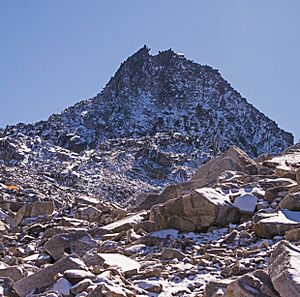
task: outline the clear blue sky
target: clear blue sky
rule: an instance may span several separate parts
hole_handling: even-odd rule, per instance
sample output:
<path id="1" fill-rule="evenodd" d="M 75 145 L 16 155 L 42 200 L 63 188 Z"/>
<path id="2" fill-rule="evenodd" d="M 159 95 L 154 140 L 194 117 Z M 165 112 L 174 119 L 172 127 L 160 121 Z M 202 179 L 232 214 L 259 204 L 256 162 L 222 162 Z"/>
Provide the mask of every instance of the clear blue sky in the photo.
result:
<path id="1" fill-rule="evenodd" d="M 168 0 L 154 1 L 136 0 L 111 0 L 107 1 L 95 0 L 0 0 L 0 127 L 19 122 L 32 122 L 47 118 L 50 114 L 58 112 L 80 100 L 91 97 L 100 91 L 117 69 L 120 63 L 146 43 L 153 53 L 163 49 L 172 48 L 176 51 L 184 53 L 186 57 L 202 64 L 207 64 L 219 69 L 224 78 L 250 102 L 270 117 L 278 122 L 279 126 L 294 133 L 296 142 L 300 136 L 299 114 L 300 110 L 300 0 L 190 0 L 186 1 Z"/>

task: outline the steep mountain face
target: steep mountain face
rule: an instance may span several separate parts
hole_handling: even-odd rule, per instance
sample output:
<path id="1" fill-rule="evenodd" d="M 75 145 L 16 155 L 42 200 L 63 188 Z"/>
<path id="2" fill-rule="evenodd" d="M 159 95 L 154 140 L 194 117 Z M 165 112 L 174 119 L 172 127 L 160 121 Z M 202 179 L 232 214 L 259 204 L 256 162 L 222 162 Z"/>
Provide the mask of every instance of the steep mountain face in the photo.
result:
<path id="1" fill-rule="evenodd" d="M 292 135 L 278 128 L 277 124 L 250 104 L 222 78 L 218 71 L 208 66 L 203 66 L 188 60 L 182 55 L 169 50 L 161 52 L 156 55 L 150 55 L 148 47 L 144 46 L 124 62 L 100 94 L 90 99 L 82 101 L 58 114 L 50 116 L 48 120 L 29 125 L 21 124 L 9 126 L 1 133 L 5 146 L 13 150 L 18 158 L 5 156 L 6 162 L 21 165 L 25 168 L 34 168 L 40 164 L 41 168 L 47 163 L 57 176 L 59 172 L 68 170 L 85 179 L 85 189 L 103 197 L 112 196 L 106 186 L 102 189 L 104 176 L 111 180 L 125 181 L 116 187 L 114 182 L 110 183 L 109 188 L 118 188 L 120 196 L 126 192 L 128 197 L 139 188 L 136 184 L 140 184 L 143 191 L 154 190 L 169 183 L 186 180 L 200 164 L 235 144 L 253 157 L 266 153 L 277 154 L 293 143 Z M 63 163 L 58 161 L 63 150 L 63 155 L 69 155 Z"/>
<path id="2" fill-rule="evenodd" d="M 250 104 L 222 78 L 218 71 L 208 66 L 203 66 L 188 60 L 181 54 L 177 54 L 170 50 L 165 51 L 153 56 L 149 54 L 149 49 L 145 46 L 125 61 L 118 70 L 101 93 L 91 99 L 82 101 L 67 109 L 60 114 L 51 116 L 48 121 L 38 123 L 33 126 L 24 126 L 25 134 L 33 130 L 44 139 L 49 140 L 54 144 L 69 148 L 78 152 L 88 147 L 95 148 L 108 139 L 125 138 L 134 138 L 144 136 L 151 136 L 157 133 L 179 133 L 190 138 L 194 147 L 216 149 L 223 151 L 234 143 L 253 157 L 265 153 L 277 153 L 293 143 L 292 135 L 278 128 L 277 124 L 260 112 Z"/>

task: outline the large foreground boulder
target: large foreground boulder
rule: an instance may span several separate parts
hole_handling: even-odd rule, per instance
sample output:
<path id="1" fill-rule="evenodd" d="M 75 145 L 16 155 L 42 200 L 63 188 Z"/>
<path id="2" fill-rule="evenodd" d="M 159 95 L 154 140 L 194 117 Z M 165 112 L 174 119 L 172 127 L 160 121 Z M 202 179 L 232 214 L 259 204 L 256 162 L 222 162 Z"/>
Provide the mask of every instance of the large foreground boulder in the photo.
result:
<path id="1" fill-rule="evenodd" d="M 234 207 L 226 196 L 221 194 L 215 190 L 210 188 L 195 189 L 190 193 L 174 199 L 172 199 L 161 205 L 152 207 L 150 214 L 150 220 L 155 223 L 159 229 L 172 228 L 187 232 L 194 231 L 205 231 L 212 226 L 225 226 L 232 222 L 238 222 L 240 218 L 240 212 L 238 208 Z"/>
<path id="2" fill-rule="evenodd" d="M 296 211 L 282 210 L 283 211 L 278 211 L 271 213 L 259 213 L 253 217 L 254 226 L 254 230 L 257 236 L 264 238 L 272 238 L 276 236 L 285 236 L 286 231 L 297 228 L 300 228 L 300 212 Z"/>
<path id="3" fill-rule="evenodd" d="M 270 263 L 268 268 L 268 272 L 274 287 L 281 297 L 300 296 L 300 249 L 297 247 L 286 241 L 280 241 L 274 249 L 270 259 Z"/>

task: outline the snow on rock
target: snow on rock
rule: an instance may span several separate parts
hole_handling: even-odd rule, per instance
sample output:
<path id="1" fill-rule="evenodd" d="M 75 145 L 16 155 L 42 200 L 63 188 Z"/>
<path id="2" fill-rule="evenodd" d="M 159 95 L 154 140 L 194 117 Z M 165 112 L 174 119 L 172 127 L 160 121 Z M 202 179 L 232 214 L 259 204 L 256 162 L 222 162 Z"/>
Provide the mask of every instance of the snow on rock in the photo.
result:
<path id="1" fill-rule="evenodd" d="M 280 210 L 282 211 L 278 211 L 271 213 L 258 213 L 254 218 L 254 229 L 257 235 L 264 238 L 272 238 L 279 235 L 282 236 L 284 235 L 286 231 L 300 227 L 300 212 L 298 211 Z"/>
<path id="2" fill-rule="evenodd" d="M 121 254 L 115 253 L 100 253 L 99 255 L 103 258 L 106 264 L 110 266 L 118 266 L 124 273 L 128 272 L 137 271 L 140 269 L 140 264 L 136 261 L 128 257 Z"/>
<path id="3" fill-rule="evenodd" d="M 241 212 L 250 213 L 254 213 L 257 203 L 258 200 L 256 196 L 252 194 L 244 194 L 236 198 L 235 199 L 233 205 L 238 208 L 239 208 Z"/>

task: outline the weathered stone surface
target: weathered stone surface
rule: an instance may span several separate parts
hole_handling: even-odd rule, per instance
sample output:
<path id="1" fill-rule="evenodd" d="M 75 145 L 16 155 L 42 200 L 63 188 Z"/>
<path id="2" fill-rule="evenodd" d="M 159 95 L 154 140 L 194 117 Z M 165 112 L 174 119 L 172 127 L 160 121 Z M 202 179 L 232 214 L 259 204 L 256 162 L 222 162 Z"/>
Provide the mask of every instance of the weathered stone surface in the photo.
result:
<path id="1" fill-rule="evenodd" d="M 220 280 L 215 280 L 209 281 L 205 287 L 203 297 L 220 297 L 224 296 L 226 289 L 230 283 L 232 283 L 235 279 L 236 278 L 231 279 L 232 278 L 228 279 Z"/>
<path id="2" fill-rule="evenodd" d="M 137 214 L 134 214 L 117 221 L 110 224 L 104 226 L 103 229 L 106 230 L 110 231 L 112 233 L 116 233 L 121 232 L 125 230 L 127 230 L 131 228 L 135 225 L 142 222 L 146 213 L 145 211 L 144 211 Z"/>
<path id="3" fill-rule="evenodd" d="M 92 273 L 88 271 L 81 269 L 71 269 L 64 271 L 64 277 L 69 281 L 74 284 L 81 281 L 81 280 L 86 279 L 94 279 L 95 277 L 96 276 Z"/>
<path id="4" fill-rule="evenodd" d="M 77 210 L 75 217 L 79 219 L 85 220 L 90 222 L 97 221 L 100 217 L 102 213 L 102 212 L 95 207 L 91 206 L 86 206 L 88 207 L 81 208 Z"/>
<path id="5" fill-rule="evenodd" d="M 203 231 L 212 226 L 224 226 L 232 222 L 237 222 L 241 216 L 239 210 L 232 205 L 227 197 L 212 189 L 206 188 L 193 190 L 191 193 L 175 199 L 170 200 L 164 204 L 157 207 L 152 207 L 150 215 L 150 220 L 154 222 L 158 227 L 159 229 L 174 228 L 183 231 Z"/>
<path id="6" fill-rule="evenodd" d="M 20 280 L 15 283 L 14 288 L 17 293 L 20 297 L 24 297 L 29 293 L 35 288 L 40 289 L 46 288 L 55 283 L 54 278 L 58 273 L 62 273 L 69 269 L 81 269 L 85 267 L 84 263 L 78 258 L 73 256 L 68 256 L 45 268 Z"/>
<path id="7" fill-rule="evenodd" d="M 59 278 L 55 283 L 53 286 L 53 290 L 56 291 L 63 296 L 66 297 L 71 295 L 71 291 L 72 285 L 67 279 L 63 278 Z"/>
<path id="8" fill-rule="evenodd" d="M 75 295 L 80 293 L 84 291 L 90 286 L 94 283 L 89 279 L 85 279 L 81 281 L 76 284 L 70 289 L 71 293 Z"/>
<path id="9" fill-rule="evenodd" d="M 300 210 L 300 192 L 296 192 L 296 193 L 289 194 L 286 196 L 284 198 L 279 204 L 280 208 L 282 209 L 286 209 L 298 211 Z"/>
<path id="10" fill-rule="evenodd" d="M 202 186 L 207 185 L 217 180 L 218 176 L 225 171 L 230 170 L 239 171 L 243 171 L 243 168 L 249 165 L 253 165 L 256 166 L 256 164 L 247 154 L 237 147 L 233 146 L 227 151 L 218 157 L 208 162 L 199 168 L 196 172 L 192 178 L 192 180 L 202 180 Z"/>
<path id="11" fill-rule="evenodd" d="M 70 227 L 62 226 L 56 226 L 46 229 L 42 236 L 43 239 L 47 239 L 52 237 L 55 235 L 66 233 L 71 233 L 79 231 L 85 231 L 85 229 L 83 228 Z"/>
<path id="12" fill-rule="evenodd" d="M 300 271 L 300 249 L 297 247 L 286 241 L 280 241 L 274 249 L 270 259 L 270 263 L 268 268 L 268 272 L 274 287 L 281 297 L 300 296 L 300 277 L 299 279 Z"/>
<path id="13" fill-rule="evenodd" d="M 27 275 L 25 271 L 21 267 L 17 266 L 11 266 L 1 265 L 0 268 L 0 278 L 9 278 L 15 282 L 18 281 L 23 278 Z"/>
<path id="14" fill-rule="evenodd" d="M 282 236 L 284 235 L 286 231 L 296 228 L 300 228 L 300 212 L 285 210 L 277 211 L 273 213 L 260 213 L 256 215 L 253 219 L 254 225 L 254 230 L 257 236 L 264 238 L 272 238 L 279 235 Z"/>
<path id="15" fill-rule="evenodd" d="M 13 225 L 16 226 L 20 224 L 21 223 L 23 219 L 31 217 L 44 216 L 51 216 L 54 210 L 54 206 L 53 201 L 37 201 L 35 202 L 29 203 L 22 206 L 22 207 L 17 213 L 13 221 Z"/>
<path id="16" fill-rule="evenodd" d="M 73 232 L 55 235 L 45 243 L 44 247 L 45 251 L 51 255 L 54 260 L 58 260 L 67 255 L 65 254 L 75 253 L 80 256 L 84 255 L 88 250 L 92 248 L 96 245 L 95 241 L 91 239 L 90 235 L 86 231 L 81 230 Z"/>
<path id="17" fill-rule="evenodd" d="M 291 241 L 300 241 L 300 228 L 294 228 L 296 229 L 292 229 L 285 232 L 285 236 L 284 236 L 286 240 Z"/>
<path id="18" fill-rule="evenodd" d="M 268 275 L 264 270 L 258 270 L 250 274 L 247 274 L 230 283 L 227 287 L 225 292 L 224 297 L 264 297 L 280 297 L 274 288 Z"/>
<path id="19" fill-rule="evenodd" d="M 298 184 L 300 185 L 300 170 L 299 168 L 296 172 L 296 179 Z"/>
<path id="20" fill-rule="evenodd" d="M 87 295 L 85 296 L 88 297 L 97 297 L 101 296 L 112 297 L 127 297 L 126 291 L 120 286 L 115 286 L 108 284 L 103 283 L 99 285 L 98 285 L 94 290 Z"/>
<path id="21" fill-rule="evenodd" d="M 27 256 L 23 258 L 24 262 L 34 263 L 36 266 L 40 266 L 51 262 L 51 257 L 47 254 L 34 254 Z"/>
<path id="22" fill-rule="evenodd" d="M 172 259 L 177 258 L 179 260 L 183 260 L 186 256 L 186 255 L 177 249 L 169 248 L 164 248 L 161 254 L 161 259 Z"/>
<path id="23" fill-rule="evenodd" d="M 279 198 L 284 198 L 288 193 L 289 187 L 272 187 L 274 188 L 270 188 L 265 191 L 265 197 L 264 195 L 265 200 L 270 201 L 268 202 L 273 202 L 276 198 L 281 197 Z"/>

